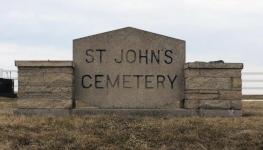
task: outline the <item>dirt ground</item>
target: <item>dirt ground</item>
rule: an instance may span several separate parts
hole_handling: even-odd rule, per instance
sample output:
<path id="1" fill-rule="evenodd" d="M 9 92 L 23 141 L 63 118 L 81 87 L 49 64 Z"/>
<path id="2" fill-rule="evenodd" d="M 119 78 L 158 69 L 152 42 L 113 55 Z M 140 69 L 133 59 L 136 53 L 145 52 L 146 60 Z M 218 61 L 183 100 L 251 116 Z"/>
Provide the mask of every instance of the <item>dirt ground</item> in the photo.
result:
<path id="1" fill-rule="evenodd" d="M 197 117 L 175 118 L 143 117 L 124 117 L 111 115 L 89 116 L 84 116 L 80 117 L 76 116 L 62 117 L 41 117 L 15 116 L 11 114 L 12 110 L 15 106 L 15 100 L 0 100 L 0 149 L 77 149 L 110 149 L 114 150 L 123 149 L 143 149 L 147 150 L 158 149 L 167 150 L 180 149 L 194 149 L 198 150 L 215 149 L 254 149 L 263 150 L 263 102 L 243 102 L 244 117 L 238 118 L 203 118 Z"/>

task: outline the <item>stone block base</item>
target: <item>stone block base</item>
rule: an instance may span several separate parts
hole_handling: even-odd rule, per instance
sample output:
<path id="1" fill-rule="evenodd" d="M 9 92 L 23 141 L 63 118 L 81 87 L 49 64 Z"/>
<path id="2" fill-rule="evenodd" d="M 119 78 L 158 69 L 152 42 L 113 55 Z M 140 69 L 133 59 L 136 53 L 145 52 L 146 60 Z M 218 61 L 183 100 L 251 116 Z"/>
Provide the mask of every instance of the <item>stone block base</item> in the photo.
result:
<path id="1" fill-rule="evenodd" d="M 185 66 L 185 97 L 183 105 L 185 109 L 194 109 L 198 112 L 199 116 L 210 117 L 237 117 L 242 116 L 242 104 L 241 100 L 242 96 L 242 85 L 241 72 L 243 68 L 243 64 L 239 63 L 225 63 L 222 61 L 216 61 L 214 62 L 199 62 L 187 63 Z"/>
<path id="2" fill-rule="evenodd" d="M 28 109 L 60 109 L 68 109 L 72 108 L 72 100 L 68 100 L 52 99 L 19 99 L 17 102 L 17 108 Z"/>
<path id="3" fill-rule="evenodd" d="M 241 110 L 242 108 L 242 104 L 241 100 L 232 100 L 234 101 L 228 100 L 185 100 L 184 103 L 184 108 L 189 109 L 213 109 L 215 110 L 220 109 L 224 109 L 233 110 L 231 109 L 237 110 Z"/>
<path id="4" fill-rule="evenodd" d="M 197 112 L 195 110 L 179 109 L 107 109 L 89 108 L 83 108 L 81 109 L 72 109 L 71 111 L 73 115 L 102 115 L 100 114 L 106 115 L 110 114 L 113 115 L 136 116 L 149 116 L 168 117 L 182 117 L 197 116 Z"/>
<path id="5" fill-rule="evenodd" d="M 14 110 L 13 114 L 17 115 L 34 116 L 43 116 L 47 117 L 52 116 L 56 117 L 63 116 L 61 117 L 69 116 L 70 114 L 70 110 L 68 109 L 25 109 L 19 108 Z"/>
<path id="6" fill-rule="evenodd" d="M 200 109 L 199 112 L 199 116 L 204 117 L 242 117 L 242 110 L 222 110 L 210 109 L 212 110 L 206 109 Z"/>
<path id="7" fill-rule="evenodd" d="M 19 115 L 34 116 L 32 115 L 41 116 L 67 116 L 74 115 L 78 116 L 89 115 L 109 115 L 130 116 L 144 116 L 163 117 L 198 117 L 196 116 L 205 117 L 241 117 L 242 115 L 242 111 L 240 110 L 203 110 L 181 109 L 105 109 L 93 108 L 71 109 L 23 109 L 19 108 L 21 109 L 16 109 L 14 110 L 14 114 Z"/>

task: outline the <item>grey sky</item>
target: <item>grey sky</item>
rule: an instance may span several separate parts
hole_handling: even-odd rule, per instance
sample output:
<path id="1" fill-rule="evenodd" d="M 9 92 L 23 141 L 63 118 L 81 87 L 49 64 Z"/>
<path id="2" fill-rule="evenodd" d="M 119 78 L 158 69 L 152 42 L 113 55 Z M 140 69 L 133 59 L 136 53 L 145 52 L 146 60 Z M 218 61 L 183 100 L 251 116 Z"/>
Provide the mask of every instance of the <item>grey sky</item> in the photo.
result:
<path id="1" fill-rule="evenodd" d="M 223 59 L 228 62 L 244 62 L 246 71 L 263 71 L 263 11 L 263 0 L 166 0 L 63 0 L 1 0 L 0 11 L 0 68 L 11 69 L 15 69 L 14 60 L 19 59 L 72 59 L 72 40 L 81 37 L 97 33 L 124 27 L 130 26 L 186 40 L 187 44 L 187 61 L 206 61 Z"/>

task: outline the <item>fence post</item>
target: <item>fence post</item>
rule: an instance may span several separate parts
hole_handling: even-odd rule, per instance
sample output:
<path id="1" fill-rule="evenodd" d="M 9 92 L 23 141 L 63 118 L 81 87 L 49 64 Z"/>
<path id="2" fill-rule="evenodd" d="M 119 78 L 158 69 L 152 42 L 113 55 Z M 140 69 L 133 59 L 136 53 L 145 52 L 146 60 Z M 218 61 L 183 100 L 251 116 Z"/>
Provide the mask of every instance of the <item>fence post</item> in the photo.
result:
<path id="1" fill-rule="evenodd" d="M 0 78 L 3 78 L 3 69 L 0 69 Z"/>

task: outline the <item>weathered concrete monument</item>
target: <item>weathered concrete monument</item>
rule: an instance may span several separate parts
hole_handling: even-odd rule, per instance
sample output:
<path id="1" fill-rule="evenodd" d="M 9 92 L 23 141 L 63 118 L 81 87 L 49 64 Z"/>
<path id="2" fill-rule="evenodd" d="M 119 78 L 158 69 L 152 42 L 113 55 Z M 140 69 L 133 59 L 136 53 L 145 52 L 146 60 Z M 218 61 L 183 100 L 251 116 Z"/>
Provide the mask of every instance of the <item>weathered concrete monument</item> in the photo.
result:
<path id="1" fill-rule="evenodd" d="M 80 101 L 84 101 L 87 106 L 91 106 L 103 108 L 179 108 L 179 103 L 184 99 L 184 78 L 185 48 L 185 42 L 181 40 L 176 39 L 144 31 L 132 28 L 125 28 L 123 29 L 73 40 L 73 60 L 75 67 L 75 96 L 76 102 Z"/>
<path id="2" fill-rule="evenodd" d="M 185 63 L 185 41 L 157 34 L 134 28 L 129 27 L 73 40 L 73 61 L 16 61 L 16 66 L 18 66 L 19 74 L 18 108 L 15 113 L 22 114 L 90 114 L 111 113 L 122 114 L 180 116 L 242 116 L 241 93 L 241 71 L 244 64 L 236 63 L 212 62 L 208 63 L 202 62 Z"/>

